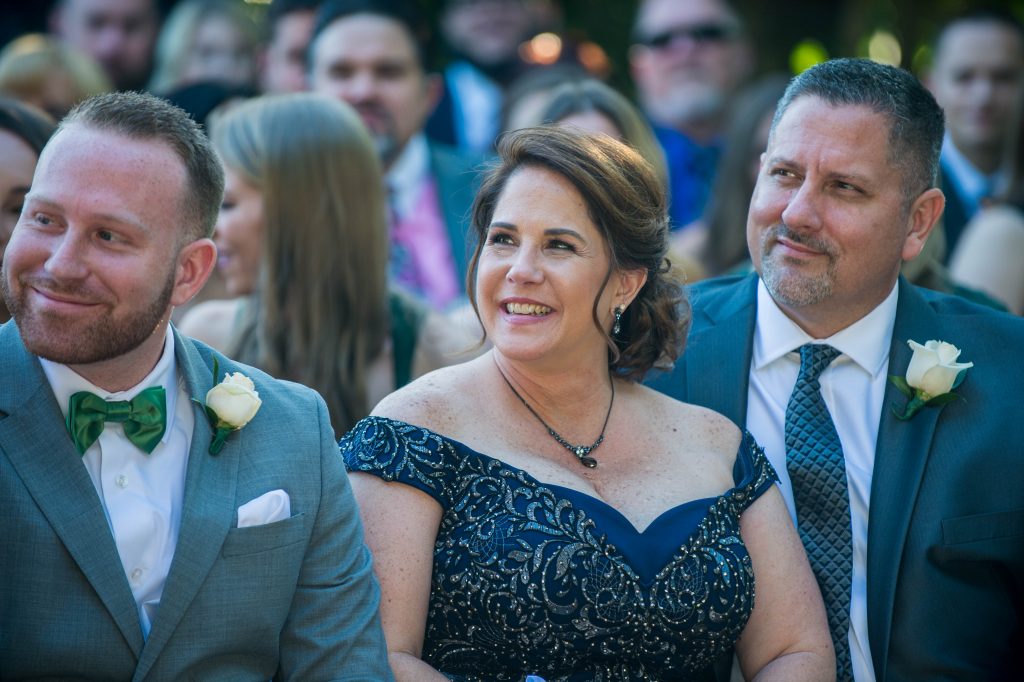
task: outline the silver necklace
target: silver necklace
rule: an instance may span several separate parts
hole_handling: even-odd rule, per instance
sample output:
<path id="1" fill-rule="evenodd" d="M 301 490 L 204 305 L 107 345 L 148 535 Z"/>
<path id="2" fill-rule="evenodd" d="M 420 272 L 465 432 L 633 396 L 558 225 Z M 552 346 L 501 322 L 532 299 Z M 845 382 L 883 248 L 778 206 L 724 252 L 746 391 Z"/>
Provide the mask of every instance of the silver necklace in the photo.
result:
<path id="1" fill-rule="evenodd" d="M 589 454 L 601 445 L 605 437 L 605 432 L 610 416 L 614 402 L 615 395 L 614 380 L 611 381 L 611 397 L 608 408 L 600 434 L 596 441 L 590 445 L 573 445 L 565 439 L 550 426 L 542 418 L 519 393 L 511 383 L 501 368 L 495 363 L 499 373 L 512 392 L 535 418 L 545 427 L 551 437 L 568 450 L 577 458 L 582 465 L 588 468 L 593 468 L 597 467 L 597 460 Z"/>

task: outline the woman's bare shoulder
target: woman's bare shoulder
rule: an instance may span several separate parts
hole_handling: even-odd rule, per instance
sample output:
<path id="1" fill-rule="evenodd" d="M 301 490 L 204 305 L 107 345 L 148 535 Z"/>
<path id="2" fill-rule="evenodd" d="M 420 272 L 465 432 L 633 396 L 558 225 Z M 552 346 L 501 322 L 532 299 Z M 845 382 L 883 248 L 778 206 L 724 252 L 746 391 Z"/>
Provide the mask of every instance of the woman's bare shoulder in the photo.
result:
<path id="1" fill-rule="evenodd" d="M 639 400 L 643 403 L 651 421 L 650 426 L 658 433 L 678 444 L 683 438 L 690 448 L 718 454 L 731 465 L 739 449 L 743 434 L 740 428 L 732 421 L 720 413 L 701 406 L 682 402 L 645 386 L 637 386 Z"/>
<path id="2" fill-rule="evenodd" d="M 240 299 L 206 301 L 198 304 L 187 311 L 178 327 L 181 333 L 204 343 L 221 352 L 228 352 L 227 345 L 231 337 L 240 304 Z"/>
<path id="3" fill-rule="evenodd" d="M 443 434 L 458 433 L 458 425 L 465 420 L 470 408 L 476 401 L 474 375 L 478 375 L 480 357 L 470 362 L 438 369 L 428 373 L 387 396 L 374 407 L 371 414 L 425 427 Z"/>

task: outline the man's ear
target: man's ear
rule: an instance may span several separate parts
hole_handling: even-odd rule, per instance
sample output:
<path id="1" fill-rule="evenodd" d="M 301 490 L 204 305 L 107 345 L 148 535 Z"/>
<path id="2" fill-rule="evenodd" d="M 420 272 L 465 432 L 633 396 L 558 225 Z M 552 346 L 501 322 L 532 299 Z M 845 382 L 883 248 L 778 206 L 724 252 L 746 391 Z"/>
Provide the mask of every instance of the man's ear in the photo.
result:
<path id="1" fill-rule="evenodd" d="M 217 250 L 213 241 L 207 237 L 191 242 L 181 249 L 177 261 L 174 284 L 171 300 L 173 306 L 183 305 L 193 298 L 202 288 L 211 274 L 216 263 Z"/>
<path id="2" fill-rule="evenodd" d="M 931 188 L 924 192 L 915 199 L 910 209 L 907 219 L 909 229 L 902 250 L 902 260 L 908 261 L 914 258 L 920 253 L 943 211 L 945 203 L 943 192 L 937 188 Z"/>

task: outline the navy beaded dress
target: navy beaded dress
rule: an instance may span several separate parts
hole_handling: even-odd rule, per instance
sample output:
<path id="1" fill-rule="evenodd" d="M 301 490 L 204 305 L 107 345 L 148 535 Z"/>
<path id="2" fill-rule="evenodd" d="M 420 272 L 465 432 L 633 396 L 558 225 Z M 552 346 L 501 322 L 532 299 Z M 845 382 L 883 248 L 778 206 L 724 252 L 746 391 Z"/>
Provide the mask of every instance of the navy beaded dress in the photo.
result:
<path id="1" fill-rule="evenodd" d="M 538 481 L 526 472 L 424 428 L 384 418 L 367 417 L 339 442 L 348 469 L 411 485 L 432 497 L 444 508 L 434 552 L 423 660 L 455 681 L 520 681 L 529 673 L 553 681 L 688 680 L 700 675 L 736 642 L 754 606 L 754 582 L 750 558 L 740 538 L 739 515 L 776 480 L 774 470 L 749 434 L 744 435 L 733 471 L 735 486 L 720 496 L 687 502 L 664 512 L 640 534 L 623 515 L 604 502 L 579 491 Z"/>

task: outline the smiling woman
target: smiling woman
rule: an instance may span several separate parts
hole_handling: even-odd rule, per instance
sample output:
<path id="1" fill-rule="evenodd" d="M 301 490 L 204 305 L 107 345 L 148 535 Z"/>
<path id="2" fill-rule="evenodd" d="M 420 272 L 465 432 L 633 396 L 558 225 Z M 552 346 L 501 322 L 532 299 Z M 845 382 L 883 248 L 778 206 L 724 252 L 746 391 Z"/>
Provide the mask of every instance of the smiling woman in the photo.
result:
<path id="1" fill-rule="evenodd" d="M 498 163 L 482 186 L 472 213 L 477 239 L 468 289 L 493 350 L 476 360 L 432 373 L 388 397 L 341 441 L 383 592 L 381 611 L 393 670 L 398 680 L 521 680 L 528 674 L 554 679 L 680 679 L 702 675 L 736 643 L 744 673 L 790 680 L 828 680 L 835 668 L 821 598 L 776 486 L 774 472 L 757 445 L 719 414 L 672 400 L 637 383 L 651 368 L 678 356 L 689 318 L 678 284 L 667 275 L 667 220 L 663 185 L 639 153 L 607 136 L 594 136 L 575 129 L 544 127 L 519 130 L 501 139 Z"/>

